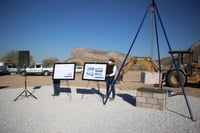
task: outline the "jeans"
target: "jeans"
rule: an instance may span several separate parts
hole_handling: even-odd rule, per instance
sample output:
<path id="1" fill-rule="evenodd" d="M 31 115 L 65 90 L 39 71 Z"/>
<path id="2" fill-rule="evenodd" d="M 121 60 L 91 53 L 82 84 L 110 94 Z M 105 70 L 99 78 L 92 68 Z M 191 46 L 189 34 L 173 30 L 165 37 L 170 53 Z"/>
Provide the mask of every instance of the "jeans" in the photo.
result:
<path id="1" fill-rule="evenodd" d="M 109 90 L 111 87 L 112 93 L 112 98 L 115 98 L 115 85 L 111 83 L 114 81 L 114 76 L 112 77 L 106 77 L 106 96 L 108 96 L 108 92 L 111 90 Z"/>
<path id="2" fill-rule="evenodd" d="M 54 80 L 53 83 L 54 90 L 54 94 L 59 95 L 60 93 L 60 80 Z"/>

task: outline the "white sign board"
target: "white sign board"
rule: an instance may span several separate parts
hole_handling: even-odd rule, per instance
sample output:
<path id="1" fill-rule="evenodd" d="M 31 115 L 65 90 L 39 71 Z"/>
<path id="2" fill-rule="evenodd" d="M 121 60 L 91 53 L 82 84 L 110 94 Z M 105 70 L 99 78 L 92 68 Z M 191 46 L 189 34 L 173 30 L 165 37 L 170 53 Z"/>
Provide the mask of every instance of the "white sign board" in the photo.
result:
<path id="1" fill-rule="evenodd" d="M 74 80 L 75 78 L 75 63 L 58 63 L 54 64 L 54 66 L 53 79 L 68 80 Z"/>
<path id="2" fill-rule="evenodd" d="M 84 71 L 82 77 L 83 80 L 90 80 L 103 81 L 105 80 L 106 72 L 107 64 L 105 63 L 85 63 L 84 66 Z"/>

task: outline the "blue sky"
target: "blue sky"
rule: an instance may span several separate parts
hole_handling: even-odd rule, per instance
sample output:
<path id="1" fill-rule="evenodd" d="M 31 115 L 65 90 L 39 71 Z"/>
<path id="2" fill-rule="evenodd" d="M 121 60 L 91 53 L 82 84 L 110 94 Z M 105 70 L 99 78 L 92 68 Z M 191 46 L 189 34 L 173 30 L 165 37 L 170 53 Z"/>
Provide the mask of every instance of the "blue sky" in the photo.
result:
<path id="1" fill-rule="evenodd" d="M 83 47 L 106 51 L 116 51 L 126 53 L 130 47 L 130 46 L 147 8 L 151 2 L 151 0 L 0 0 L 0 57 L 12 50 L 29 50 L 35 61 L 39 62 L 46 58 L 51 57 L 57 58 L 61 61 L 65 61 L 70 55 L 73 49 L 77 47 Z M 200 0 L 155 0 L 171 46 L 175 50 L 184 50 L 189 48 L 193 44 L 200 40 L 200 7 L 199 9 Z M 152 31 L 151 22 L 151 15 L 149 11 L 144 24 L 131 51 L 131 55 L 136 56 L 150 56 L 152 50 L 154 54 L 155 59 L 158 51 L 151 49 L 151 35 Z M 169 50 L 166 42 L 161 31 L 160 25 L 158 22 L 159 41 L 160 45 L 161 57 L 166 57 Z"/>

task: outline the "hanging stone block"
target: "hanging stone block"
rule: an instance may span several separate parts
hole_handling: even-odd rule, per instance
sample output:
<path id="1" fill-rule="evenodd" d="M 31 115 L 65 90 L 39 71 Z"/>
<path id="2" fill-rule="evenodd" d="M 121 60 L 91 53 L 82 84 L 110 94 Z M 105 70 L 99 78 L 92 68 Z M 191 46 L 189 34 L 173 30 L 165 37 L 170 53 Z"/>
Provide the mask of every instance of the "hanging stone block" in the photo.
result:
<path id="1" fill-rule="evenodd" d="M 154 72 L 142 71 L 141 74 L 141 82 L 145 84 L 159 84 L 159 73 L 158 72 Z"/>

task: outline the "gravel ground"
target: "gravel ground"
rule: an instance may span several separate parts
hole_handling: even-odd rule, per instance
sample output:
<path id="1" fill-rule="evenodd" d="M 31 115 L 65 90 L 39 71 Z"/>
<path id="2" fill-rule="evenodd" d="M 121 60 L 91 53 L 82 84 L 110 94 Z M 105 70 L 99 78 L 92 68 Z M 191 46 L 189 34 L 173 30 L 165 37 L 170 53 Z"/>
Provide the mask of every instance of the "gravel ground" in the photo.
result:
<path id="1" fill-rule="evenodd" d="M 93 88 L 73 87 L 68 88 L 63 86 L 61 95 L 57 97 L 52 97 L 53 90 L 52 86 L 39 86 L 35 87 L 28 87 L 28 89 L 32 94 L 38 98 L 37 100 L 31 96 L 25 97 L 24 95 L 19 97 L 18 101 L 13 101 L 25 88 L 11 89 L 0 89 L 0 132 L 3 133 L 72 133 L 139 133 L 154 133 L 158 132 L 169 133 L 200 133 L 200 98 L 188 96 L 188 97 L 196 122 L 192 121 L 185 103 L 184 97 L 180 95 L 168 97 L 167 108 L 166 110 L 162 111 L 152 109 L 140 108 L 135 106 L 135 102 L 136 90 L 116 90 L 117 95 L 115 101 L 108 101 L 106 105 L 103 105 L 101 96 L 97 93 L 97 89 Z M 99 93 L 105 94 L 105 89 L 101 89 Z"/>

